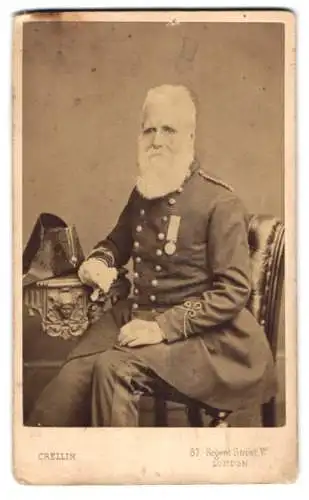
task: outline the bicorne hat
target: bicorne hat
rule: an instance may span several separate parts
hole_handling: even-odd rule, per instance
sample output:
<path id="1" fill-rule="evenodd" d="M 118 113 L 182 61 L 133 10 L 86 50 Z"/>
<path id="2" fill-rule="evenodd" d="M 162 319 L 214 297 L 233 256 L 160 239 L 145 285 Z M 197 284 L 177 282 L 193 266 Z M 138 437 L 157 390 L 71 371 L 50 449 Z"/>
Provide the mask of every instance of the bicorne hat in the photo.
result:
<path id="1" fill-rule="evenodd" d="M 38 281 L 64 275 L 76 271 L 84 260 L 84 254 L 74 225 L 69 226 L 60 218 L 54 214 L 42 213 L 38 218 L 35 224 L 29 239 L 23 253 L 23 287 L 28 286 Z"/>

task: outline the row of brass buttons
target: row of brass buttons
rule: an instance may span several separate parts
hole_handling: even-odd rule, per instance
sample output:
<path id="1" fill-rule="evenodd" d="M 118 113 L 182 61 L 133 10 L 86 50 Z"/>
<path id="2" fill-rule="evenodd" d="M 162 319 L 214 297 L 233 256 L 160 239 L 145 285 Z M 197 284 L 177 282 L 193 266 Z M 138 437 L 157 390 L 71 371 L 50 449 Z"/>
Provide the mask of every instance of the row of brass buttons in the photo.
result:
<path id="1" fill-rule="evenodd" d="M 165 236 L 165 234 L 161 232 L 157 235 L 158 240 L 160 240 L 160 241 L 164 240 Z M 138 225 L 136 228 L 136 232 L 138 233 L 142 232 L 142 228 L 143 229 L 141 225 Z M 135 245 L 135 246 L 137 249 L 139 245 Z M 134 242 L 137 243 L 139 242 Z"/>
<path id="2" fill-rule="evenodd" d="M 140 306 L 136 303 L 133 303 L 132 305 L 132 309 L 136 311 L 139 307 Z M 151 311 L 153 314 L 157 314 L 159 312 L 155 309 L 151 309 Z"/>
<path id="3" fill-rule="evenodd" d="M 159 241 L 163 241 L 165 238 L 165 233 L 159 232 L 157 236 Z M 175 205 L 176 201 L 175 198 L 169 198 L 167 203 L 171 206 Z M 143 230 L 143 227 L 140 223 L 136 227 L 136 232 L 140 234 Z M 153 279 L 150 284 L 154 287 L 158 286 L 158 279 Z M 156 295 L 152 294 L 148 297 L 151 302 L 156 302 Z M 163 251 L 159 248 L 155 252 L 158 257 L 160 257 L 163 255 Z M 163 269 L 159 264 L 155 265 L 155 269 L 158 273 Z M 140 243 L 138 241 L 134 241 L 134 247 L 136 250 L 140 247 Z M 136 256 L 135 261 L 137 264 L 142 262 L 141 256 Z M 166 222 L 168 221 L 168 216 L 165 215 L 161 217 L 163 221 Z M 143 216 L 145 215 L 145 211 L 142 207 L 140 210 L 140 215 Z M 139 278 L 139 274 L 136 270 L 134 273 L 134 278 L 137 279 Z M 134 295 L 140 294 L 138 288 L 134 288 Z M 138 309 L 138 304 L 133 302 L 133 309 Z M 177 193 L 182 193 L 183 189 L 181 186 L 177 191 Z M 154 309 L 153 312 L 157 312 Z"/>
<path id="4" fill-rule="evenodd" d="M 162 269 L 163 268 L 159 265 L 155 265 L 155 271 L 160 272 Z M 140 275 L 136 270 L 133 275 L 134 277 L 134 278 L 138 279 L 140 276 Z M 138 261 L 139 263 L 140 261 L 140 260 Z M 137 259 L 135 260 L 137 261 Z"/>

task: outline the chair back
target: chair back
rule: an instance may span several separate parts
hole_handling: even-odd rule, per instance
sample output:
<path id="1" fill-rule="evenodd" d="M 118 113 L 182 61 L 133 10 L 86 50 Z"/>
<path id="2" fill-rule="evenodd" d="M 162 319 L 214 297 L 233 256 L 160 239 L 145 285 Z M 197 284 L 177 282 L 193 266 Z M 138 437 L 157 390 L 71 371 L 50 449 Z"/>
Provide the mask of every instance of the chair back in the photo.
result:
<path id="1" fill-rule="evenodd" d="M 269 341 L 274 358 L 276 357 L 279 318 L 284 276 L 284 225 L 279 220 L 272 216 L 255 214 L 250 216 L 249 227 L 249 243 L 252 267 L 252 291 L 249 300 L 248 307 L 264 330 Z"/>

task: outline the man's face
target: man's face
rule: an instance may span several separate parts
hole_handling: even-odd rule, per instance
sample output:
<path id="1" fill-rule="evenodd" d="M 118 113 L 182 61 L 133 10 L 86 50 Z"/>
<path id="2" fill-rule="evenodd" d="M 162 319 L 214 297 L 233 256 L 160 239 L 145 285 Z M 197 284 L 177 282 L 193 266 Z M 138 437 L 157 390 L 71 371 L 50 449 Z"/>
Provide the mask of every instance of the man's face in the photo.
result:
<path id="1" fill-rule="evenodd" d="M 149 161 L 155 165 L 159 162 L 168 164 L 184 150 L 192 145 L 192 135 L 189 128 L 185 122 L 179 111 L 163 104 L 149 106 L 145 113 L 140 138 L 140 148 Z"/>
<path id="2" fill-rule="evenodd" d="M 139 176 L 138 187 L 143 195 L 150 198 L 160 196 L 177 189 L 183 181 L 188 171 L 194 155 L 193 151 L 194 135 L 192 120 L 186 116 L 182 109 L 178 109 L 175 105 L 170 104 L 167 100 L 148 104 L 145 110 L 140 134 L 138 144 L 138 152 Z"/>

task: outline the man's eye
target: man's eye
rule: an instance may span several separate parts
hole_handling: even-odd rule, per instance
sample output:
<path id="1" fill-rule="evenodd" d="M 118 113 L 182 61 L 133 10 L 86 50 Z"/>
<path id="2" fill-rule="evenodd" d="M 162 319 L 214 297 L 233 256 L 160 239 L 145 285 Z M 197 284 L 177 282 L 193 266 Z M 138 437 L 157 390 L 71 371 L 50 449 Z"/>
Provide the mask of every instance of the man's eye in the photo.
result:
<path id="1" fill-rule="evenodd" d="M 148 135 L 155 132 L 157 130 L 153 127 L 150 127 L 143 130 L 143 135 Z"/>
<path id="2" fill-rule="evenodd" d="M 163 131 L 168 133 L 169 134 L 175 134 L 176 132 L 177 131 L 173 128 L 169 126 L 163 126 L 162 129 L 163 127 Z"/>

